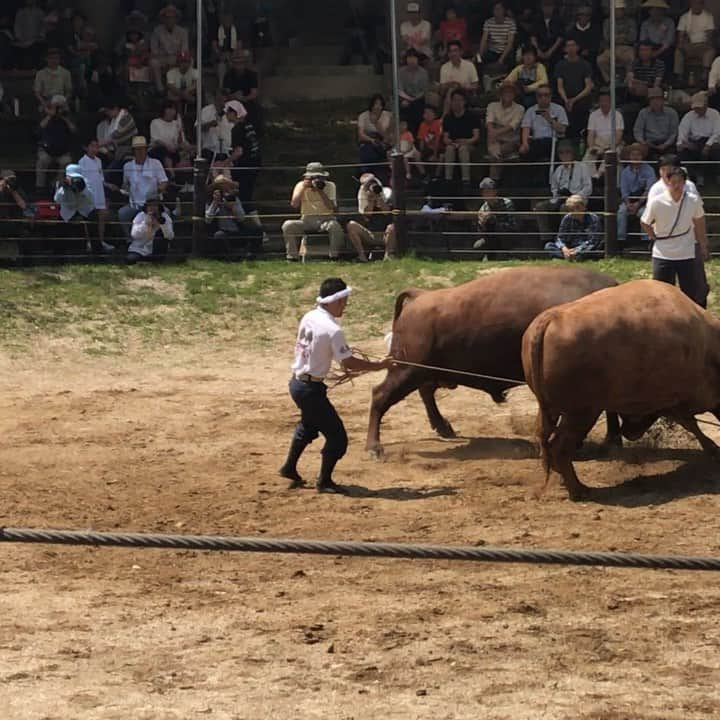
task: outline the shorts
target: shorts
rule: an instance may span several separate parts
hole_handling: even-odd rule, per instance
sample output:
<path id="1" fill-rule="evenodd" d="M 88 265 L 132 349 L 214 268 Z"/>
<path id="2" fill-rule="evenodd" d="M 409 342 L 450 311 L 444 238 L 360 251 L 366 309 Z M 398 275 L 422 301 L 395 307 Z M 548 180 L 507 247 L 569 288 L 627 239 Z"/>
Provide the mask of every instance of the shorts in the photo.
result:
<path id="1" fill-rule="evenodd" d="M 356 221 L 363 243 L 369 245 L 384 246 L 384 230 L 375 233 L 361 223 Z"/>

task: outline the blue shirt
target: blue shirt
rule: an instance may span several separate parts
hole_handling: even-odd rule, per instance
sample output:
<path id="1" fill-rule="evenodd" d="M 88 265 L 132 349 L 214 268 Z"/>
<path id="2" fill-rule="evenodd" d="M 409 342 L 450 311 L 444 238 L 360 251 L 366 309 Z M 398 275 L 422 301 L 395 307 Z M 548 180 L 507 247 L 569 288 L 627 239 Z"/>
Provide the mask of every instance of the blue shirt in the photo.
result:
<path id="1" fill-rule="evenodd" d="M 54 196 L 54 202 L 60 205 L 60 214 L 63 220 L 69 221 L 78 213 L 86 219 L 95 209 L 95 203 L 92 195 L 87 185 L 82 192 L 78 192 L 70 188 L 63 184 L 59 184 Z"/>
<path id="2" fill-rule="evenodd" d="M 603 242 L 601 221 L 598 215 L 586 211 L 581 219 L 575 218 L 572 214 L 568 214 L 563 217 L 555 244 L 559 248 L 577 248 L 580 255 L 599 248 Z"/>
<path id="3" fill-rule="evenodd" d="M 629 164 L 622 170 L 620 180 L 620 187 L 622 200 L 626 201 L 630 198 L 643 198 L 647 197 L 648 191 L 655 183 L 657 179 L 653 170 L 649 164 L 643 162 L 636 166 Z"/>
<path id="4" fill-rule="evenodd" d="M 530 135 L 532 139 L 541 139 L 552 138 L 553 134 L 553 128 L 544 118 L 535 112 L 539 109 L 537 103 L 527 110 L 522 120 L 521 127 L 531 129 Z M 555 103 L 551 103 L 548 109 L 551 118 L 556 121 L 567 127 L 568 125 L 568 118 L 565 109 L 561 106 Z"/>

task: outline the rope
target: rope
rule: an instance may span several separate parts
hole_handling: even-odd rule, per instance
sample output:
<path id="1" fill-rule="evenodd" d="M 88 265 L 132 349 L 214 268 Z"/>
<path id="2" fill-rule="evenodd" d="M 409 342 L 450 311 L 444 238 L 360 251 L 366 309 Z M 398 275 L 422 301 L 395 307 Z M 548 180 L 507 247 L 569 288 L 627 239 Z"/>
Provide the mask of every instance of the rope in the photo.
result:
<path id="1" fill-rule="evenodd" d="M 670 555 L 653 555 L 629 553 L 537 549 L 533 550 L 485 547 L 343 541 L 326 541 L 274 538 L 259 538 L 199 535 L 181 535 L 138 533 L 113 533 L 89 531 L 12 528 L 1 528 L 0 542 L 136 548 L 323 555 L 380 558 L 438 560 L 613 567 L 626 568 L 720 571 L 720 558 L 713 557 Z"/>

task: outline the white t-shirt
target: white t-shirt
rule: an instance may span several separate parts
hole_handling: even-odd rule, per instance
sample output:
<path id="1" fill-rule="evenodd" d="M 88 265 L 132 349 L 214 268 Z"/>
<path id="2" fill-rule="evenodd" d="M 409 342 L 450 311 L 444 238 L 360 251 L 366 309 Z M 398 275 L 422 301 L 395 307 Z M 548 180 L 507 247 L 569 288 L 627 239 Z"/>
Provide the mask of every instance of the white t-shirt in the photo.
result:
<path id="1" fill-rule="evenodd" d="M 159 160 L 147 157 L 142 164 L 138 164 L 134 159 L 126 163 L 123 167 L 123 186 L 129 190 L 130 205 L 136 208 L 142 206 L 148 196 L 157 192 L 160 184 L 167 183 L 168 179 L 162 164 Z"/>
<path id="2" fill-rule="evenodd" d="M 81 168 L 88 188 L 93 197 L 96 209 L 101 210 L 106 208 L 106 201 L 102 163 L 98 157 L 92 158 L 86 154 L 79 160 L 78 164 Z"/>
<path id="3" fill-rule="evenodd" d="M 647 198 L 648 202 L 658 196 L 663 194 L 667 188 L 665 183 L 661 178 L 654 183 L 648 192 Z M 701 197 L 694 182 L 688 179 L 685 186 L 687 191 Z"/>
<path id="4" fill-rule="evenodd" d="M 591 113 L 588 120 L 588 124 L 587 128 L 589 132 L 593 131 L 599 139 L 609 142 L 612 138 L 611 119 L 611 112 L 606 115 L 598 108 Z M 623 116 L 620 112 L 616 110 L 616 131 L 624 131 L 624 121 Z"/>
<path id="5" fill-rule="evenodd" d="M 152 256 L 153 248 L 153 243 L 157 230 L 152 226 L 151 219 L 145 212 L 141 212 L 134 218 L 131 229 L 131 242 L 128 248 L 129 252 L 138 254 L 144 257 Z M 174 239 L 174 230 L 172 220 L 168 212 L 163 211 L 162 216 L 165 222 L 158 228 L 167 241 Z"/>
<path id="6" fill-rule="evenodd" d="M 666 190 L 663 194 L 658 195 L 648 202 L 642 216 L 641 221 L 647 225 L 652 225 L 658 238 L 653 244 L 652 256 L 659 259 L 680 261 L 694 259 L 696 241 L 693 220 L 704 217 L 704 211 L 702 202 L 698 196 L 686 190 L 680 201 L 676 202 L 671 198 L 670 193 Z M 660 239 L 672 235 L 666 239 Z"/>
<path id="7" fill-rule="evenodd" d="M 432 55 L 431 41 L 432 33 L 432 25 L 426 20 L 422 20 L 416 25 L 408 21 L 402 22 L 400 26 L 400 34 L 402 39 L 406 45 L 429 57 Z"/>
<path id="8" fill-rule="evenodd" d="M 337 319 L 322 306 L 318 306 L 303 317 L 300 323 L 295 349 L 295 358 L 291 369 L 296 377 L 306 374 L 316 377 L 323 378 L 329 373 L 333 358 L 339 363 L 351 356 L 352 352 L 346 341 L 343 331 Z"/>
<path id="9" fill-rule="evenodd" d="M 179 145 L 184 139 L 184 133 L 181 118 L 177 117 L 172 121 L 167 121 L 162 118 L 157 118 L 153 119 L 150 125 L 150 134 L 151 142 L 160 142 L 172 152 L 177 152 Z"/>
<path id="10" fill-rule="evenodd" d="M 178 90 L 186 90 L 197 85 L 197 81 L 198 75 L 197 70 L 193 68 L 189 68 L 187 72 L 183 74 L 178 67 L 168 70 L 166 77 L 167 85 L 173 87 Z"/>
<path id="11" fill-rule="evenodd" d="M 687 34 L 690 43 L 696 44 L 708 42 L 710 33 L 714 30 L 715 26 L 713 15 L 708 10 L 704 10 L 699 14 L 693 14 L 690 10 L 680 17 L 677 28 L 678 32 L 683 32 Z"/>
<path id="12" fill-rule="evenodd" d="M 473 84 L 478 83 L 478 75 L 474 64 L 470 61 L 462 59 L 458 68 L 450 61 L 443 64 L 440 70 L 440 84 L 458 83 L 461 86 L 467 86 Z"/>

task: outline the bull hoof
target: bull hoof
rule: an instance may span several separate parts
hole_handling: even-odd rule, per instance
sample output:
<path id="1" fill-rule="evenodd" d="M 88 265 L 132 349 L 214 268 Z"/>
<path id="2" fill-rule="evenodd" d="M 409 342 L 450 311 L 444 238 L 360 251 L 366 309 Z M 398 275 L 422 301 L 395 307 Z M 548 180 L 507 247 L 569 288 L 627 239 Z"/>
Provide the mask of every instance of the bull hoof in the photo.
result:
<path id="1" fill-rule="evenodd" d="M 371 459 L 378 461 L 384 461 L 384 449 L 380 444 L 374 447 L 368 448 L 368 453 Z"/>
<path id="2" fill-rule="evenodd" d="M 572 488 L 568 488 L 569 499 L 574 502 L 578 502 L 586 500 L 590 497 L 591 492 L 590 488 L 582 484 L 578 484 L 577 486 Z"/>
<path id="3" fill-rule="evenodd" d="M 623 440 L 622 435 L 609 434 L 603 439 L 602 446 L 608 449 L 621 449 L 623 446 Z"/>
<path id="4" fill-rule="evenodd" d="M 446 423 L 437 426 L 434 428 L 437 433 L 441 438 L 448 439 L 454 439 L 457 437 L 456 433 L 450 423 Z"/>

